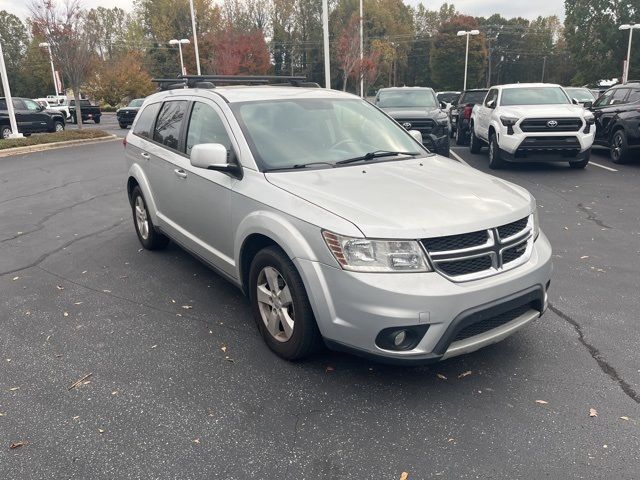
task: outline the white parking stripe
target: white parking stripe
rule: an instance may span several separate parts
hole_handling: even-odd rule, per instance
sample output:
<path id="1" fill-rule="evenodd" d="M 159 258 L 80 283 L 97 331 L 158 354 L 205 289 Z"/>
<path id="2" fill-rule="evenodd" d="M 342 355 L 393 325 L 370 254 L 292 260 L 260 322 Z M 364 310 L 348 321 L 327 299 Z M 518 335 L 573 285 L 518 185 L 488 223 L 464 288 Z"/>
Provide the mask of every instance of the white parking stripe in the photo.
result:
<path id="1" fill-rule="evenodd" d="M 466 165 L 469 166 L 469 165 L 466 161 L 462 159 L 462 157 L 457 154 L 452 150 L 450 150 L 450 154 L 457 160 Z"/>
<path id="2" fill-rule="evenodd" d="M 590 165 L 596 166 L 601 168 L 607 170 L 614 172 L 618 172 L 618 170 L 613 168 L 602 165 L 599 164 L 592 161 L 590 161 L 589 164 Z"/>

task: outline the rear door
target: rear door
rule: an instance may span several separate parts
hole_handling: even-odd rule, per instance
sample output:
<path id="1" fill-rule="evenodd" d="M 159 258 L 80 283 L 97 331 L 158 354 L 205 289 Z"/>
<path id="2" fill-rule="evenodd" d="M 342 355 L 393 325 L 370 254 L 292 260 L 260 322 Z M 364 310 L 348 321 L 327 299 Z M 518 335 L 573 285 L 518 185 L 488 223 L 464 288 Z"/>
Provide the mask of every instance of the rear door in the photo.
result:
<path id="1" fill-rule="evenodd" d="M 22 99 L 23 103 L 25 104 L 27 121 L 30 123 L 30 131 L 35 133 L 40 132 L 46 132 L 52 128 L 52 121 L 51 116 L 41 109 L 37 102 L 29 99 Z"/>
<path id="2" fill-rule="evenodd" d="M 594 115 L 596 119 L 596 142 L 604 144 L 608 144 L 611 133 L 611 127 L 617 118 L 619 114 L 624 112 L 630 90 L 629 88 L 615 88 L 604 93 L 596 102 L 593 107 Z"/>
<path id="3" fill-rule="evenodd" d="M 12 102 L 19 132 L 24 133 L 30 133 L 33 131 L 32 126 L 32 121 L 29 117 L 27 109 L 25 104 L 22 99 L 17 98 L 13 98 Z"/>

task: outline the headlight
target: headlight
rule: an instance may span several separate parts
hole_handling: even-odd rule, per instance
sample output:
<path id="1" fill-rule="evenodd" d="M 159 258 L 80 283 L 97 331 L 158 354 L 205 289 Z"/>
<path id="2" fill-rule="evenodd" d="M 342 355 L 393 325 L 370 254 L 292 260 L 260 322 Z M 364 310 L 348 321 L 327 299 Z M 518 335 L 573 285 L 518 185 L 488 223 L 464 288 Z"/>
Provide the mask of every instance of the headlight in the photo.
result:
<path id="1" fill-rule="evenodd" d="M 356 238 L 343 236 L 327 231 L 323 231 L 324 240 L 341 267 L 346 270 L 361 272 L 426 272 L 431 271 L 423 251 L 417 241 L 409 240 L 375 240 L 364 238 Z"/>
<path id="2" fill-rule="evenodd" d="M 589 125 L 593 125 L 595 122 L 595 118 L 593 114 L 589 114 L 591 115 L 586 115 L 585 114 L 584 119 L 588 126 Z"/>
<path id="3" fill-rule="evenodd" d="M 442 126 L 448 126 L 449 122 L 449 121 L 448 117 L 444 117 L 446 118 L 439 119 L 438 118 L 437 123 Z"/>
<path id="4" fill-rule="evenodd" d="M 513 126 L 517 123 L 519 119 L 517 118 L 501 116 L 500 119 L 502 124 L 507 127 L 511 127 Z"/>

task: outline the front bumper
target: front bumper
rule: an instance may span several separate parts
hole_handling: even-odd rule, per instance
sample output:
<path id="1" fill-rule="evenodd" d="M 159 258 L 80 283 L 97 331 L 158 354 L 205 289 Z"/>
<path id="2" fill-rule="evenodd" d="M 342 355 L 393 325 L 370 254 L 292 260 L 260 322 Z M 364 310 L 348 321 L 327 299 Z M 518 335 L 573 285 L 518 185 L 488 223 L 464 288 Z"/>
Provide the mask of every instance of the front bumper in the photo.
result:
<path id="1" fill-rule="evenodd" d="M 527 133 L 517 130 L 512 135 L 503 130 L 499 133 L 498 140 L 501 158 L 506 161 L 517 162 L 558 161 L 562 162 L 583 160 L 589 156 L 591 147 L 594 141 L 595 133 L 595 128 L 591 126 L 590 133 L 585 133 L 581 130 L 577 132 L 547 133 Z"/>
<path id="2" fill-rule="evenodd" d="M 448 153 L 450 146 L 450 140 L 449 131 L 447 128 L 445 135 L 439 136 L 432 134 L 423 135 L 423 145 L 427 148 L 432 152 L 437 153 Z"/>
<path id="3" fill-rule="evenodd" d="M 551 248 L 542 231 L 535 243 L 531 256 L 525 264 L 514 269 L 480 280 L 462 283 L 453 283 L 436 272 L 422 273 L 373 274 L 349 272 L 317 262 L 295 259 L 296 264 L 303 278 L 319 328 L 328 346 L 390 363 L 411 364 L 425 364 L 476 350 L 486 345 L 502 340 L 541 315 L 547 304 L 546 290 L 551 274 Z M 426 332 L 417 345 L 410 350 L 398 351 L 383 349 L 376 345 L 376 337 L 384 328 L 413 326 L 428 325 Z M 497 327 L 473 336 L 454 341 L 457 333 L 478 315 L 493 315 L 512 307 L 514 301 L 522 305 L 529 302 L 538 308 L 524 309 L 520 315 Z"/>

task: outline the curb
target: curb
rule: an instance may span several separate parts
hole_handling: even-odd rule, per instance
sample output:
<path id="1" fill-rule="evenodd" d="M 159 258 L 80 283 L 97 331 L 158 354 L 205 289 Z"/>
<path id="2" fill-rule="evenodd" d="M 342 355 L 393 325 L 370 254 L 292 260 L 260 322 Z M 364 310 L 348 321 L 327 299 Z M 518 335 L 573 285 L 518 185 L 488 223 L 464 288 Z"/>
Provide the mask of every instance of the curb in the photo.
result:
<path id="1" fill-rule="evenodd" d="M 36 145 L 12 148 L 8 149 L 0 150 L 0 158 L 4 157 L 50 150 L 74 146 L 83 144 L 100 143 L 120 139 L 120 137 L 113 135 L 108 135 L 110 136 L 88 139 L 82 139 Z"/>

